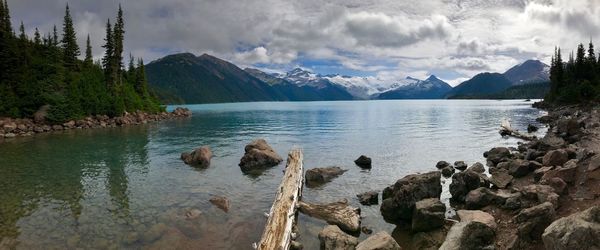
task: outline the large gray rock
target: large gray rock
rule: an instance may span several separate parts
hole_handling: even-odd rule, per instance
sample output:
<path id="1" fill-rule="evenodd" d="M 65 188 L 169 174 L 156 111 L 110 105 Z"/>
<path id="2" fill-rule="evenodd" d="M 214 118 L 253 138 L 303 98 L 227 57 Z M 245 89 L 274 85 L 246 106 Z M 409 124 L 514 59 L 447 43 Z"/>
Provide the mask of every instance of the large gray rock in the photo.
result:
<path id="1" fill-rule="evenodd" d="M 495 165 L 510 158 L 512 155 L 509 150 L 508 148 L 502 147 L 495 147 L 497 148 L 492 148 L 491 150 L 484 153 L 484 157 L 486 157 L 488 161 L 489 161 Z"/>
<path id="2" fill-rule="evenodd" d="M 457 214 L 460 220 L 460 222 L 466 222 L 475 221 L 480 222 L 485 224 L 492 229 L 496 230 L 497 226 L 497 222 L 496 224 L 495 219 L 491 214 L 482 211 L 480 210 L 459 210 L 458 209 Z"/>
<path id="3" fill-rule="evenodd" d="M 545 229 L 542 238 L 545 248 L 551 250 L 563 250 L 580 249 L 584 250 L 591 249 L 600 249 L 600 206 L 594 206 L 584 211 L 556 220 Z"/>
<path id="4" fill-rule="evenodd" d="M 452 176 L 452 182 L 450 185 L 449 189 L 452 196 L 452 200 L 458 202 L 464 202 L 465 198 L 469 191 L 476 189 L 480 187 L 489 187 L 489 181 L 485 175 L 472 171 L 466 171 L 457 173 Z"/>
<path id="5" fill-rule="evenodd" d="M 442 174 L 445 178 L 449 178 L 450 177 L 455 173 L 455 169 L 451 166 L 448 166 L 442 169 L 441 170 Z"/>
<path id="6" fill-rule="evenodd" d="M 374 205 L 378 204 L 378 192 L 376 191 L 370 191 L 356 195 L 362 205 Z"/>
<path id="7" fill-rule="evenodd" d="M 482 164 L 483 163 L 477 162 L 475 163 L 466 170 L 468 170 L 476 172 L 481 174 L 485 172 L 486 171 L 484 165 Z"/>
<path id="8" fill-rule="evenodd" d="M 490 182 L 496 187 L 501 188 L 505 188 L 512 182 L 513 178 L 513 176 L 508 173 L 508 170 L 502 169 L 496 169 L 496 170 L 492 172 L 492 177 L 491 175 Z"/>
<path id="9" fill-rule="evenodd" d="M 306 183 L 308 187 L 312 187 L 320 185 L 330 181 L 346 172 L 348 170 L 344 170 L 339 167 L 326 167 L 324 168 L 315 168 L 307 170 L 305 174 Z"/>
<path id="10" fill-rule="evenodd" d="M 356 246 L 356 250 L 400 250 L 402 249 L 394 239 L 385 231 L 381 231 L 369 237 L 360 243 Z"/>
<path id="11" fill-rule="evenodd" d="M 414 213 L 413 215 L 411 229 L 414 232 L 424 232 L 433 230 L 444 226 L 446 206 L 437 198 L 429 198 L 417 202 L 415 205 Z"/>
<path id="12" fill-rule="evenodd" d="M 450 229 L 443 244 L 439 249 L 442 250 L 470 250 L 493 249 L 493 245 L 495 236 L 495 230 L 485 223 L 477 221 L 469 221 L 465 222 L 460 222 L 453 225 Z"/>
<path id="13" fill-rule="evenodd" d="M 358 244 L 358 239 L 342 231 L 338 226 L 334 225 L 327 225 L 323 230 L 319 232 L 318 237 L 320 241 L 320 249 L 325 250 L 354 250 Z"/>
<path id="14" fill-rule="evenodd" d="M 382 204 L 380 210 L 385 220 L 391 223 L 398 223 L 404 221 L 409 221 L 412 219 L 415 203 L 426 198 L 439 198 L 442 191 L 442 187 L 440 182 L 441 174 L 439 171 L 428 172 L 430 173 L 409 175 L 399 180 L 393 185 L 385 189 L 382 196 L 383 198 Z"/>
<path id="15" fill-rule="evenodd" d="M 372 160 L 371 158 L 364 155 L 362 155 L 354 161 L 356 165 L 364 169 L 371 169 L 372 165 Z"/>
<path id="16" fill-rule="evenodd" d="M 563 165 L 565 166 L 559 166 L 544 173 L 544 174 L 541 178 L 540 182 L 544 182 L 556 177 L 560 178 L 566 182 L 569 183 L 573 183 L 575 180 L 577 172 L 577 160 L 573 159 L 568 161 Z"/>
<path id="17" fill-rule="evenodd" d="M 534 185 L 529 185 L 521 188 L 520 192 L 523 198 L 522 203 L 530 203 L 525 205 L 525 207 L 531 207 L 532 205 L 536 205 L 542 203 L 548 202 L 552 204 L 555 210 L 558 206 L 559 195 L 555 193 L 554 187 L 547 185 L 532 184 Z"/>
<path id="18" fill-rule="evenodd" d="M 464 171 L 466 168 L 467 170 L 467 164 L 463 161 L 456 161 L 454 164 L 454 168 L 459 170 Z"/>
<path id="19" fill-rule="evenodd" d="M 544 203 L 522 210 L 514 217 L 514 221 L 518 223 L 517 232 L 518 237 L 520 241 L 532 241 L 541 239 L 542 234 L 547 226 L 553 221 L 555 214 L 554 206 L 549 202 L 544 202 Z"/>
<path id="20" fill-rule="evenodd" d="M 213 155 L 209 147 L 207 146 L 203 146 L 191 152 L 192 153 L 185 152 L 181 154 L 181 158 L 186 164 L 191 165 L 202 167 L 207 167 L 210 165 L 210 161 Z"/>
<path id="21" fill-rule="evenodd" d="M 250 171 L 256 169 L 270 167 L 275 166 L 282 162 L 283 160 L 267 143 L 264 139 L 258 139 L 248 144 L 245 148 L 245 155 L 241 159 L 239 165 L 243 171 Z"/>
<path id="22" fill-rule="evenodd" d="M 436 168 L 440 170 L 449 166 L 451 165 L 448 162 L 444 161 L 440 161 L 436 164 Z"/>

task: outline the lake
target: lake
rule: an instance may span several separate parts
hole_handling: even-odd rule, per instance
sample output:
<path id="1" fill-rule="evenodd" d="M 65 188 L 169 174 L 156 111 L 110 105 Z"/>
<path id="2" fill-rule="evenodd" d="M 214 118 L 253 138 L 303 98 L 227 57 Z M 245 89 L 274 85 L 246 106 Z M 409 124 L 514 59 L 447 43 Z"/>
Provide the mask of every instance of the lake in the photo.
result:
<path id="1" fill-rule="evenodd" d="M 304 151 L 304 168 L 339 166 L 349 171 L 331 182 L 316 188 L 304 188 L 303 201 L 330 202 L 345 198 L 362 210 L 363 224 L 376 231 L 385 230 L 391 233 L 395 226 L 384 222 L 379 212 L 379 206 L 360 206 L 355 194 L 373 190 L 381 190 L 407 174 L 432 171 L 439 160 L 451 162 L 463 160 L 470 165 L 477 161 L 485 163 L 482 153 L 495 146 L 517 146 L 517 140 L 499 137 L 498 130 L 502 118 L 509 118 L 515 128 L 523 130 L 543 113 L 522 100 L 409 100 L 403 101 L 302 102 L 281 102 L 188 105 L 194 114 L 192 118 L 124 128 L 70 131 L 9 140 L 0 142 L 0 248 L 16 245 L 18 249 L 55 249 L 74 248 L 95 249 L 185 247 L 200 249 L 251 249 L 251 244 L 259 240 L 266 220 L 264 213 L 268 212 L 282 177 L 285 162 L 256 175 L 244 175 L 238 166 L 246 144 L 257 138 L 264 138 L 284 159 L 294 146 Z M 210 168 L 199 169 L 185 165 L 179 158 L 181 153 L 203 145 L 211 146 L 214 156 Z M 300 240 L 307 249 L 318 249 L 317 234 L 326 223 L 299 215 Z M 214 195 L 226 196 L 231 202 L 231 209 L 226 213 L 212 205 L 208 200 Z M 361 170 L 352 161 L 362 154 L 373 157 L 372 170 Z M 191 210 L 203 212 L 198 217 L 189 218 L 184 215 Z M 446 202 L 448 197 L 446 180 L 443 197 Z"/>

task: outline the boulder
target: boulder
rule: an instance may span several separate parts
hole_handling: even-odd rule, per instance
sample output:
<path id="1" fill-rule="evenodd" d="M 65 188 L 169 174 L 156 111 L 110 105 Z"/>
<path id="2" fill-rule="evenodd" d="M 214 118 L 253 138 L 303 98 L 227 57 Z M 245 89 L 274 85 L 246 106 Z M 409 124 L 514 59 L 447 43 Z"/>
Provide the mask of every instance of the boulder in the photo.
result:
<path id="1" fill-rule="evenodd" d="M 494 171 L 493 172 L 490 181 L 495 187 L 500 188 L 505 188 L 512 182 L 513 178 L 513 176 L 508 173 L 510 171 L 503 169 L 498 169 Z"/>
<path id="2" fill-rule="evenodd" d="M 517 234 L 519 241 L 529 241 L 540 240 L 545 228 L 553 221 L 555 214 L 554 205 L 549 202 L 544 202 L 544 203 L 528 208 L 522 210 L 514 217 L 514 221 L 518 224 L 517 230 Z"/>
<path id="3" fill-rule="evenodd" d="M 416 202 L 428 198 L 439 198 L 442 191 L 442 187 L 440 182 L 441 174 L 439 171 L 434 171 L 429 173 L 409 175 L 399 180 L 393 185 L 385 189 L 382 196 L 383 201 L 380 210 L 385 220 L 391 223 L 398 223 L 402 221 L 410 221 L 413 215 L 413 211 Z"/>
<path id="4" fill-rule="evenodd" d="M 449 166 L 451 165 L 448 162 L 444 161 L 440 161 L 436 164 L 436 168 L 440 170 Z"/>
<path id="5" fill-rule="evenodd" d="M 583 249 L 600 249 L 600 206 L 595 206 L 588 209 L 557 220 L 551 223 L 544 231 L 542 235 L 543 242 L 546 249 L 560 250 Z"/>
<path id="6" fill-rule="evenodd" d="M 480 187 L 489 187 L 489 181 L 486 176 L 480 174 L 473 171 L 465 171 L 463 172 L 457 173 L 452 176 L 452 182 L 450 185 L 449 189 L 452 196 L 452 200 L 459 202 L 464 202 L 465 198 L 469 191 L 473 190 Z"/>
<path id="7" fill-rule="evenodd" d="M 511 157 L 511 154 L 508 148 L 502 147 L 496 147 L 484 153 L 484 157 L 486 157 L 488 161 L 492 162 L 495 165 L 501 162 L 506 160 Z"/>
<path id="8" fill-rule="evenodd" d="M 458 209 L 457 214 L 460 220 L 460 222 L 468 222 L 475 221 L 480 222 L 485 224 L 489 227 L 495 230 L 497 227 L 497 223 L 495 222 L 495 218 L 490 214 L 482 211 L 480 210 L 459 210 Z"/>
<path id="9" fill-rule="evenodd" d="M 573 159 L 574 160 L 570 160 L 563 165 L 565 166 L 559 166 L 553 169 L 546 171 L 542 177 L 541 178 L 540 182 L 545 182 L 551 179 L 556 177 L 560 178 L 566 182 L 571 183 L 575 182 L 575 180 L 577 172 L 577 160 Z"/>
<path id="10" fill-rule="evenodd" d="M 561 166 L 566 163 L 569 159 L 568 157 L 568 153 L 563 149 L 560 149 L 556 150 L 552 150 L 548 152 L 544 155 L 542 164 L 545 166 Z"/>
<path id="11" fill-rule="evenodd" d="M 485 223 L 473 220 L 473 221 L 460 222 L 453 225 L 449 231 L 444 242 L 439 249 L 442 250 L 457 250 L 455 249 L 468 250 L 494 249 L 495 230 Z"/>
<path id="12" fill-rule="evenodd" d="M 326 204 L 313 204 L 301 201 L 298 204 L 299 211 L 309 216 L 324 220 L 329 224 L 336 225 L 343 230 L 349 232 L 359 232 L 361 220 L 360 215 L 360 208 L 355 208 L 349 205 L 347 200 L 343 200 Z"/>
<path id="13" fill-rule="evenodd" d="M 327 225 L 323 230 L 319 232 L 318 236 L 320 243 L 320 249 L 325 250 L 354 250 L 358 244 L 358 240 L 357 238 L 347 234 L 343 231 L 336 225 Z"/>
<path id="14" fill-rule="evenodd" d="M 600 169 L 600 154 L 593 156 L 590 160 L 589 164 L 586 170 L 588 172 L 592 172 L 598 169 Z"/>
<path id="15" fill-rule="evenodd" d="M 257 139 L 245 147 L 245 154 L 241 159 L 239 165 L 243 171 L 249 171 L 261 168 L 271 167 L 280 164 L 283 160 L 267 143 L 264 139 Z"/>
<path id="16" fill-rule="evenodd" d="M 533 170 L 530 168 L 530 164 L 529 161 L 518 159 L 520 160 L 515 160 L 511 161 L 508 170 L 508 174 L 509 174 L 517 178 L 525 176 L 531 172 Z"/>
<path id="17" fill-rule="evenodd" d="M 314 187 L 326 183 L 339 176 L 348 170 L 344 170 L 339 167 L 326 167 L 324 168 L 315 168 L 307 170 L 305 174 L 306 183 L 308 187 Z"/>
<path id="18" fill-rule="evenodd" d="M 569 119 L 562 119 L 557 122 L 557 126 L 556 126 L 558 134 L 559 134 L 564 137 L 569 136 L 575 135 L 579 132 L 580 128 L 577 118 L 571 118 Z"/>
<path id="19" fill-rule="evenodd" d="M 196 149 L 190 153 L 186 152 L 185 152 L 181 154 L 181 158 L 186 164 L 191 165 L 202 167 L 207 167 L 210 165 L 210 161 L 213 155 L 209 147 L 207 146 L 203 146 L 201 147 Z"/>
<path id="20" fill-rule="evenodd" d="M 360 243 L 356 246 L 356 250 L 400 250 L 402 249 L 394 239 L 385 231 L 381 231 L 369 237 Z"/>
<path id="21" fill-rule="evenodd" d="M 3 129 L 5 133 L 9 133 L 15 131 L 17 128 L 17 124 L 13 122 L 8 122 L 3 125 Z"/>
<path id="22" fill-rule="evenodd" d="M 362 193 L 357 195 L 357 196 L 359 200 L 360 204 L 365 205 L 374 205 L 378 204 L 378 192 L 374 191 L 370 191 L 368 192 Z"/>
<path id="23" fill-rule="evenodd" d="M 354 161 L 356 165 L 362 168 L 366 169 L 370 169 L 372 166 L 372 162 L 371 158 L 364 155 L 362 155 Z"/>
<path id="24" fill-rule="evenodd" d="M 215 196 L 211 198 L 210 199 L 209 201 L 214 205 L 225 212 L 228 212 L 230 205 L 229 200 L 225 197 L 219 196 Z"/>
<path id="25" fill-rule="evenodd" d="M 413 213 L 411 229 L 414 232 L 425 232 L 433 230 L 441 227 L 444 225 L 446 208 L 444 204 L 437 198 L 428 198 L 415 203 L 414 213 Z"/>
<path id="26" fill-rule="evenodd" d="M 473 171 L 482 174 L 486 171 L 484 165 L 482 163 L 478 162 L 477 162 L 468 168 L 469 171 Z"/>
<path id="27" fill-rule="evenodd" d="M 460 171 L 464 171 L 467 167 L 467 164 L 463 161 L 457 161 L 455 162 L 454 163 L 454 168 L 460 170 Z"/>
<path id="28" fill-rule="evenodd" d="M 448 166 L 442 169 L 441 170 L 442 175 L 447 178 L 451 177 L 455 172 L 455 170 L 452 166 Z"/>
<path id="29" fill-rule="evenodd" d="M 528 124 L 527 128 L 527 132 L 530 133 L 536 132 L 540 129 L 536 126 L 531 124 Z"/>
<path id="30" fill-rule="evenodd" d="M 554 192 L 554 188 L 550 186 L 546 185 L 532 184 L 534 185 L 529 185 L 522 188 L 520 192 L 523 196 L 523 198 L 529 200 L 529 203 L 534 204 L 538 204 L 547 202 L 551 203 L 554 207 L 555 210 L 558 206 L 558 201 L 559 195 Z"/>
<path id="31" fill-rule="evenodd" d="M 536 182 L 540 181 L 543 176 L 549 171 L 555 168 L 553 166 L 549 166 L 547 167 L 542 167 L 534 171 L 534 179 Z"/>
<path id="32" fill-rule="evenodd" d="M 554 190 L 555 193 L 559 194 L 563 194 L 566 190 L 567 184 L 565 181 L 558 177 L 554 177 L 548 180 L 544 180 L 541 182 L 540 183 L 542 184 L 551 186 Z"/>

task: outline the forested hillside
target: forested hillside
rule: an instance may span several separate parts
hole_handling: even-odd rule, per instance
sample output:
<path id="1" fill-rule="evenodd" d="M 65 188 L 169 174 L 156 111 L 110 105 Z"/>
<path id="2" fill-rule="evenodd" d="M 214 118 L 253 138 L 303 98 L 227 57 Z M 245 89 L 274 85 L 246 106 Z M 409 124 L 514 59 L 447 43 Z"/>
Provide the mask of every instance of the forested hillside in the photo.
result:
<path id="1" fill-rule="evenodd" d="M 90 38 L 100 37 L 105 34 L 88 34 L 87 45 L 83 52 L 83 60 L 79 59 L 82 54 L 76 40 L 77 36 L 68 5 L 66 7 L 61 35 L 55 25 L 53 30 L 44 33 L 36 28 L 33 38 L 28 36 L 22 22 L 16 32 L 13 28 L 8 3 L 0 1 L 0 71 L 2 76 L 0 80 L 0 116 L 20 118 L 30 117 L 43 106 L 48 107 L 47 120 L 53 124 L 90 115 L 103 115 L 118 116 L 127 111 L 143 111 L 156 112 L 163 109 L 148 90 L 143 60 L 130 57 L 127 69 L 123 66 L 123 45 L 125 34 L 125 24 L 123 18 L 123 10 L 119 7 L 116 21 L 113 26 L 109 18 L 107 23 L 104 49 L 105 53 L 101 61 L 94 62 Z"/>

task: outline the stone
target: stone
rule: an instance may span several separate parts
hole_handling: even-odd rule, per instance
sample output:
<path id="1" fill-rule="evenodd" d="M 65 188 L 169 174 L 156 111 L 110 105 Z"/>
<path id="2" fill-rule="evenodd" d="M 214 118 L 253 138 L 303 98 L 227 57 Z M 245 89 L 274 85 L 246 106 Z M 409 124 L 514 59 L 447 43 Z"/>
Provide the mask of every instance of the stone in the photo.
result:
<path id="1" fill-rule="evenodd" d="M 227 213 L 229 211 L 230 205 L 229 200 L 225 197 L 219 196 L 215 196 L 211 198 L 209 200 L 212 204 L 216 206 L 220 209 Z"/>
<path id="2" fill-rule="evenodd" d="M 198 209 L 187 209 L 184 214 L 185 218 L 189 220 L 192 220 L 198 218 L 203 213 Z"/>
<path id="3" fill-rule="evenodd" d="M 534 184 L 523 187 L 520 191 L 524 198 L 534 201 L 536 204 L 548 202 L 552 204 L 556 210 L 558 206 L 558 201 L 559 195 L 554 192 L 554 188 L 550 187 L 552 186 L 545 185 Z"/>
<path id="4" fill-rule="evenodd" d="M 181 158 L 186 164 L 200 167 L 205 168 L 209 166 L 210 166 L 210 162 L 213 155 L 209 147 L 207 146 L 203 146 L 201 147 L 196 149 L 190 153 L 185 152 L 181 154 Z"/>
<path id="5" fill-rule="evenodd" d="M 459 202 L 464 202 L 465 198 L 469 191 L 473 190 L 480 187 L 489 187 L 489 181 L 484 175 L 477 173 L 473 171 L 462 171 L 464 172 L 457 173 L 452 176 L 452 182 L 450 185 L 449 189 L 452 196 L 451 200 Z"/>
<path id="6" fill-rule="evenodd" d="M 4 134 L 4 137 L 7 138 L 12 138 L 16 137 L 16 134 L 14 133 L 8 133 Z"/>
<path id="7" fill-rule="evenodd" d="M 534 179 L 536 182 L 540 181 L 543 176 L 549 171 L 555 168 L 551 166 L 547 166 L 549 167 L 543 167 L 538 169 L 534 171 Z"/>
<path id="8" fill-rule="evenodd" d="M 545 166 L 561 166 L 569 160 L 567 151 L 566 150 L 560 149 L 556 150 L 552 150 L 548 152 L 544 155 L 542 164 Z"/>
<path id="9" fill-rule="evenodd" d="M 8 122 L 10 123 L 7 123 L 3 125 L 3 129 L 5 133 L 9 133 L 12 132 L 17 129 L 17 124 L 13 122 Z"/>
<path id="10" fill-rule="evenodd" d="M 292 240 L 290 245 L 290 249 L 293 250 L 302 250 L 304 247 L 301 243 L 294 240 Z"/>
<path id="11" fill-rule="evenodd" d="M 53 125 L 52 128 L 52 130 L 56 131 L 60 131 L 64 129 L 63 128 L 61 125 Z"/>
<path id="12" fill-rule="evenodd" d="M 540 182 L 545 182 L 553 178 L 557 177 L 568 183 L 574 183 L 576 178 L 577 170 L 577 166 L 576 161 L 578 160 L 570 160 L 562 166 L 557 167 L 544 173 L 544 174 L 541 178 Z"/>
<path id="13" fill-rule="evenodd" d="M 325 204 L 313 204 L 301 201 L 298 204 L 298 210 L 302 213 L 315 218 L 325 220 L 328 224 L 336 225 L 343 230 L 349 232 L 359 232 L 360 230 L 361 219 L 360 214 L 360 209 L 350 206 L 347 200 L 343 199 L 344 200 Z"/>
<path id="14" fill-rule="evenodd" d="M 451 177 L 455 172 L 455 170 L 452 166 L 448 166 L 442 169 L 441 170 L 442 175 L 447 178 Z"/>
<path id="15" fill-rule="evenodd" d="M 341 175 L 348 170 L 341 169 L 340 167 L 326 167 L 324 168 L 316 168 L 310 169 L 306 171 L 305 176 L 306 183 L 308 187 L 315 187 L 324 184 Z"/>
<path id="16" fill-rule="evenodd" d="M 457 170 L 463 171 L 467 168 L 467 164 L 463 161 L 457 161 L 455 162 L 454 163 L 454 168 L 459 169 Z"/>
<path id="17" fill-rule="evenodd" d="M 560 250 L 583 249 L 600 249 L 600 226 L 600 206 L 597 205 L 578 213 L 575 213 L 569 216 L 561 218 L 551 223 L 544 231 L 542 238 L 544 245 L 547 249 Z"/>
<path id="18" fill-rule="evenodd" d="M 592 172 L 598 169 L 600 169 L 600 154 L 593 156 L 590 160 L 589 164 L 586 170 L 588 172 Z"/>
<path id="19" fill-rule="evenodd" d="M 373 233 L 373 230 L 365 226 L 361 226 L 361 232 L 365 234 L 368 234 L 369 235 Z"/>
<path id="20" fill-rule="evenodd" d="M 485 224 L 489 227 L 495 230 L 497 227 L 497 223 L 495 222 L 495 218 L 490 214 L 482 211 L 480 210 L 459 210 L 458 209 L 457 214 L 461 222 L 468 222 L 475 221 L 480 222 Z"/>
<path id="21" fill-rule="evenodd" d="M 531 172 L 532 170 L 528 161 L 524 160 L 514 160 L 512 161 L 511 161 L 509 166 L 508 173 L 509 174 L 517 178 L 525 176 Z"/>
<path id="22" fill-rule="evenodd" d="M 338 226 L 334 225 L 327 225 L 323 230 L 319 232 L 318 236 L 320 243 L 320 249 L 325 250 L 354 250 L 358 244 L 358 240 L 357 238 L 347 234 L 341 230 Z"/>
<path id="23" fill-rule="evenodd" d="M 370 169 L 372 166 L 372 162 L 371 158 L 368 157 L 364 155 L 362 155 L 354 161 L 356 165 L 362 168 L 366 169 Z"/>
<path id="24" fill-rule="evenodd" d="M 483 164 L 479 162 L 477 162 L 468 168 L 468 171 L 473 171 L 482 174 L 486 172 L 485 168 Z"/>
<path id="25" fill-rule="evenodd" d="M 495 187 L 500 188 L 505 188 L 512 182 L 513 178 L 513 176 L 508 174 L 509 171 L 508 171 L 504 169 L 496 169 L 492 174 L 490 181 Z"/>
<path id="26" fill-rule="evenodd" d="M 449 166 L 451 165 L 448 162 L 444 161 L 440 161 L 436 164 L 436 168 L 440 170 Z"/>
<path id="27" fill-rule="evenodd" d="M 414 213 L 413 213 L 411 229 L 414 232 L 425 232 L 440 228 L 444 225 L 446 208 L 444 204 L 437 198 L 428 198 L 415 203 Z"/>
<path id="28" fill-rule="evenodd" d="M 360 243 L 356 246 L 356 250 L 400 250 L 402 249 L 394 239 L 385 231 L 381 231 L 369 237 Z"/>
<path id="29" fill-rule="evenodd" d="M 569 119 L 561 119 L 557 122 L 557 126 L 556 126 L 558 134 L 563 134 L 565 137 L 575 135 L 579 132 L 580 128 L 577 118 L 573 118 Z"/>
<path id="30" fill-rule="evenodd" d="M 555 193 L 559 194 L 563 194 L 566 190 L 567 184 L 565 181 L 558 177 L 554 177 L 548 180 L 544 180 L 540 183 L 543 184 L 548 185 L 552 187 L 553 188 Z"/>
<path id="31" fill-rule="evenodd" d="M 378 204 L 378 192 L 374 191 L 370 191 L 368 192 L 362 193 L 357 195 L 360 204 L 365 205 L 374 205 Z"/>
<path id="32" fill-rule="evenodd" d="M 488 161 L 492 162 L 495 165 L 501 162 L 506 160 L 506 159 L 511 157 L 511 154 L 508 148 L 504 147 L 496 147 L 484 153 L 484 157 L 486 157 Z"/>
<path id="33" fill-rule="evenodd" d="M 391 223 L 398 223 L 404 221 L 411 221 L 413 214 L 413 210 L 416 202 L 428 198 L 439 198 L 442 191 L 442 187 L 440 182 L 441 174 L 439 171 L 434 171 L 429 173 L 409 175 L 398 180 L 395 184 L 384 189 L 383 196 L 382 194 L 383 199 L 380 210 L 385 220 Z"/>
<path id="34" fill-rule="evenodd" d="M 150 229 L 143 234 L 141 239 L 146 243 L 150 243 L 155 241 L 161 237 L 168 229 L 168 226 L 163 223 L 160 223 L 153 225 Z"/>
<path id="35" fill-rule="evenodd" d="M 520 241 L 531 241 L 540 240 L 545 228 L 553 221 L 555 214 L 554 205 L 549 202 L 544 202 L 544 203 L 528 208 L 522 210 L 514 217 L 514 221 L 518 224 L 517 231 L 517 235 Z"/>
<path id="36" fill-rule="evenodd" d="M 530 133 L 536 132 L 540 129 L 536 126 L 531 124 L 528 124 L 527 128 L 527 132 Z"/>
<path id="37" fill-rule="evenodd" d="M 267 143 L 264 139 L 258 139 L 248 144 L 245 148 L 245 154 L 241 159 L 239 165 L 244 172 L 262 168 L 265 168 L 275 166 L 281 163 L 283 160 Z"/>
<path id="38" fill-rule="evenodd" d="M 442 250 L 457 250 L 455 249 L 467 250 L 494 249 L 495 230 L 486 224 L 478 221 L 474 221 L 462 222 L 454 224 L 449 231 L 444 242 L 439 249 Z"/>

